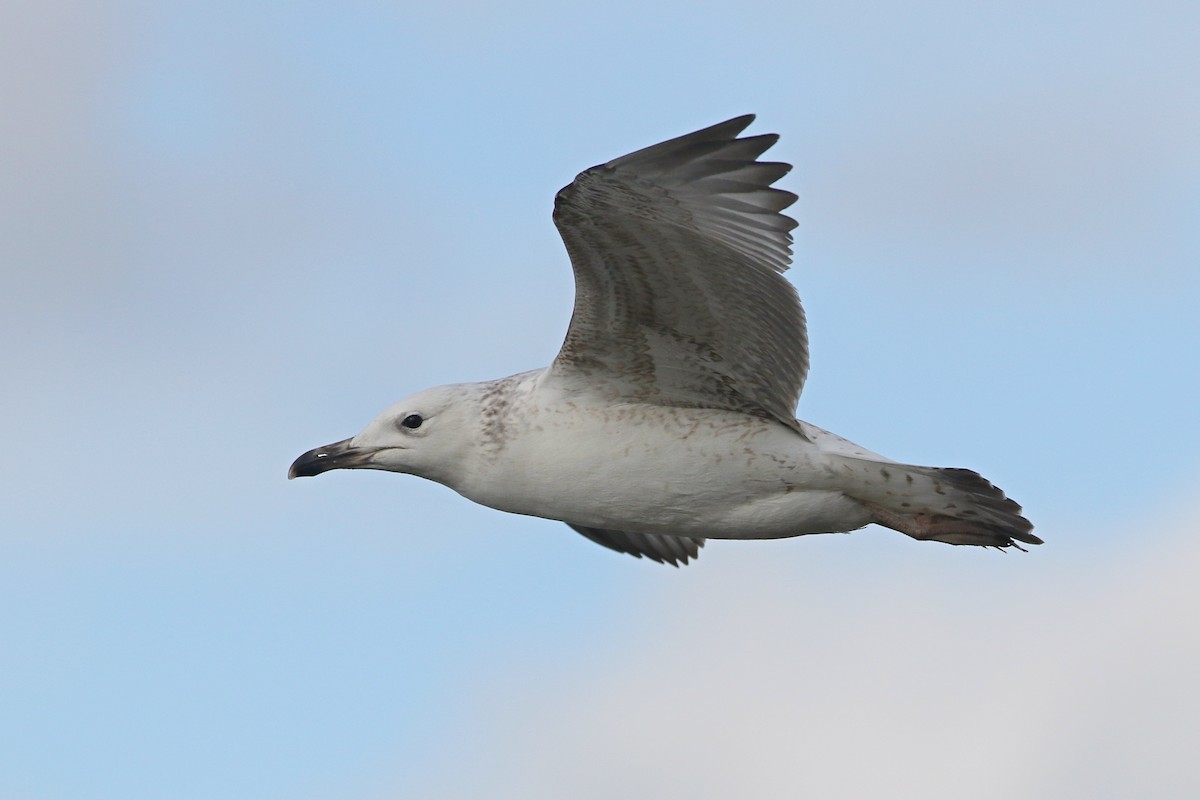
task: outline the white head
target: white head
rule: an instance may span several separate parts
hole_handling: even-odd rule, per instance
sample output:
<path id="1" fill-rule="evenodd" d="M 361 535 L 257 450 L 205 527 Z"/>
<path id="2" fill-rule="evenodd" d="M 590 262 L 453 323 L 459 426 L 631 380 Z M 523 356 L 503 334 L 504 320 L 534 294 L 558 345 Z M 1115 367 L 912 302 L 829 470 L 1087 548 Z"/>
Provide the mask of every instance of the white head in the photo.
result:
<path id="1" fill-rule="evenodd" d="M 288 478 L 311 476 L 336 469 L 373 469 L 412 474 L 450 485 L 461 472 L 463 461 L 477 437 L 479 393 L 471 383 L 436 387 L 414 394 L 388 408 L 354 437 L 308 451 L 295 460 L 289 469 Z"/>

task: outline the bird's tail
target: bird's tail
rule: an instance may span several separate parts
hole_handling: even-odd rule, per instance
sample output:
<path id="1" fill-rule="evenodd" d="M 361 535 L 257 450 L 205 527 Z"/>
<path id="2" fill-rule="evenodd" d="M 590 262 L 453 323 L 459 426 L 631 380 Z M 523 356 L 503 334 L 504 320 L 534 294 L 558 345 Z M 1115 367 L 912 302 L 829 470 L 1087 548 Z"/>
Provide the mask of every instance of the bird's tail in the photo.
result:
<path id="1" fill-rule="evenodd" d="M 1019 543 L 1041 544 L 1043 540 L 1032 534 L 1033 526 L 1021 513 L 1021 506 L 976 472 L 967 469 L 926 467 L 837 455 L 832 457 L 836 470 L 858 479 L 852 482 L 854 489 L 845 493 L 869 507 L 877 523 L 918 539 L 939 541 L 951 544 L 1022 548 Z"/>

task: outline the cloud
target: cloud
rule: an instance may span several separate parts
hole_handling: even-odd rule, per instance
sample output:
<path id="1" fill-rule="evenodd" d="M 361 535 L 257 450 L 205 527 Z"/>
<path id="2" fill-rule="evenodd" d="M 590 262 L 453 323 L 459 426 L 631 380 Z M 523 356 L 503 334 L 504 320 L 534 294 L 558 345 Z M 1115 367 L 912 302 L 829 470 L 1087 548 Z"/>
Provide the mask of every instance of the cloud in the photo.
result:
<path id="1" fill-rule="evenodd" d="M 791 797 L 1058 798 L 1113 796 L 1181 796 L 1200 787 L 1200 766 L 1189 754 L 1200 717 L 1200 701 L 1191 686 L 1200 669 L 1200 636 L 1194 623 L 1200 550 L 1194 512 L 1128 530 L 1144 540 L 1140 557 L 1107 560 L 1090 551 L 1085 537 L 1060 536 L 1028 556 L 1006 557 L 957 549 L 936 550 L 871 535 L 760 546 L 806 548 L 809 553 L 765 569 L 763 556 L 747 546 L 712 545 L 693 574 L 656 574 L 617 616 L 622 628 L 569 657 L 536 653 L 503 667 L 482 664 L 480 685 L 470 692 L 453 741 L 442 742 L 438 773 L 417 796 L 458 797 Z M 871 567 L 831 560 L 833 551 L 859 547 L 877 553 Z"/>

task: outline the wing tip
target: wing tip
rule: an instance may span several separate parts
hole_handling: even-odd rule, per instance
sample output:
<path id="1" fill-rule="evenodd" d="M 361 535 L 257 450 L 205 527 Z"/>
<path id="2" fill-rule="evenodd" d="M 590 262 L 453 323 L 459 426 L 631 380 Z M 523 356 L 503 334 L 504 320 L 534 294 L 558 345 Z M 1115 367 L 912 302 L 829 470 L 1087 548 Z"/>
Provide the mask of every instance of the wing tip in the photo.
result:
<path id="1" fill-rule="evenodd" d="M 740 115 L 688 133 L 662 141 L 615 158 L 598 166 L 608 168 L 618 168 L 632 162 L 645 161 L 665 156 L 673 155 L 696 146 L 719 146 L 738 141 L 770 141 L 761 148 L 763 152 L 778 140 L 778 134 L 760 134 L 739 139 L 739 135 L 757 118 L 753 113 Z"/>
<path id="2" fill-rule="evenodd" d="M 750 126 L 756 119 L 757 115 L 754 113 L 748 113 L 736 116 L 702 130 L 710 130 L 728 127 L 729 128 L 735 130 L 735 133 L 740 133 Z"/>

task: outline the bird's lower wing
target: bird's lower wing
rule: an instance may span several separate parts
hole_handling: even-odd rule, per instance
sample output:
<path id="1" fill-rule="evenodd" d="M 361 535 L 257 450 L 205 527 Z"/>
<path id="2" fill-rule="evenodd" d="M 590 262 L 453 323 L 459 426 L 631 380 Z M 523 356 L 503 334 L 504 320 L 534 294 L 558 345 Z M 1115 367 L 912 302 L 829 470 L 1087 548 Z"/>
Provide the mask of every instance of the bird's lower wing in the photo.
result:
<path id="1" fill-rule="evenodd" d="M 687 565 L 689 558 L 694 559 L 698 557 L 700 549 L 705 543 L 705 539 L 677 536 L 633 533 L 571 525 L 572 529 L 594 542 L 621 553 L 626 553 L 638 558 L 645 557 L 660 563 L 669 563 L 674 566 Z"/>

